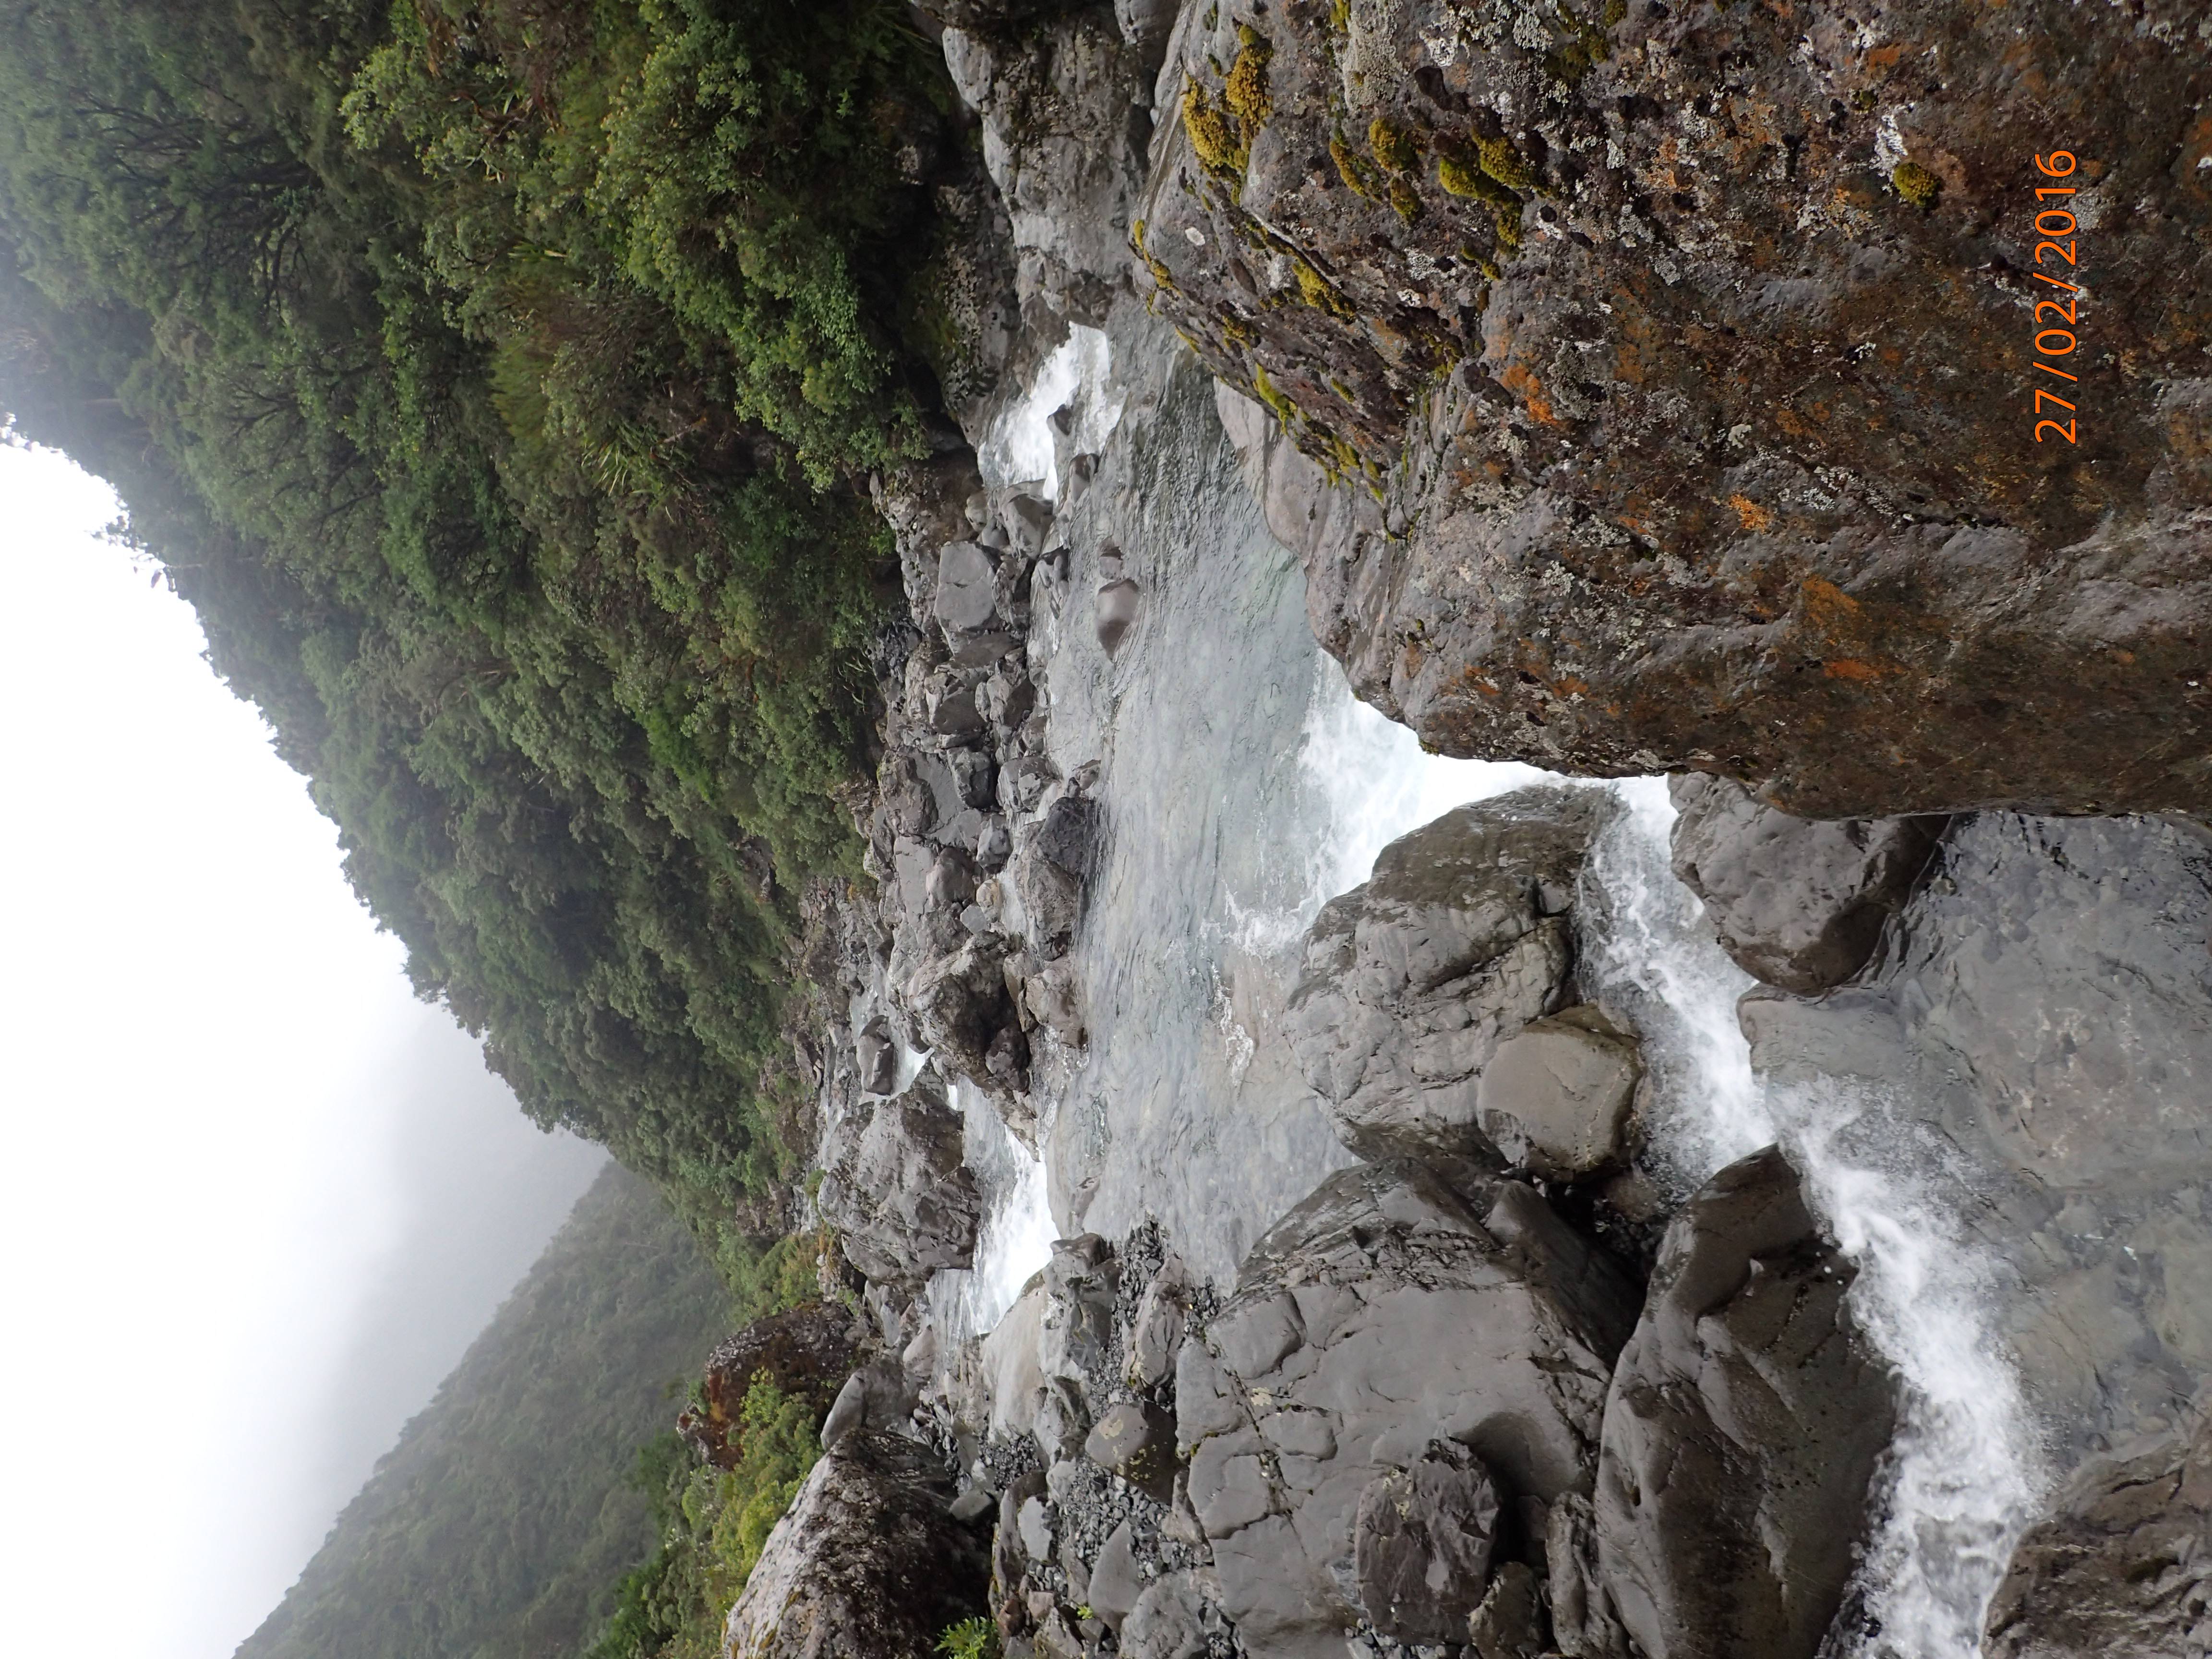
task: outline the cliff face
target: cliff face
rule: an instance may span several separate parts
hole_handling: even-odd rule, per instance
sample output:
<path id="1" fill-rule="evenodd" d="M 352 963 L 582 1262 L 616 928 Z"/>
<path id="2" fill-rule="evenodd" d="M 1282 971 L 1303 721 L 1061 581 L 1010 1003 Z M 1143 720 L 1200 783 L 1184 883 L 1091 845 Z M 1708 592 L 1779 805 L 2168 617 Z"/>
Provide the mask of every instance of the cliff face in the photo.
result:
<path id="1" fill-rule="evenodd" d="M 1440 749 L 1604 775 L 1689 768 L 1734 775 L 1802 816 L 1936 811 L 1997 804 L 2079 812 L 2206 806 L 2208 501 L 2212 501 L 2212 127 L 2197 9 L 1933 3 L 1865 15 L 1865 6 L 1546 8 L 1305 3 L 1187 7 L 1158 86 L 1164 129 L 1143 208 L 1139 283 L 1222 376 L 1267 404 L 1303 454 L 1276 457 L 1271 517 L 1307 563 L 1316 632 L 1364 697 Z M 1358 511 L 1313 511 L 1343 478 Z"/>

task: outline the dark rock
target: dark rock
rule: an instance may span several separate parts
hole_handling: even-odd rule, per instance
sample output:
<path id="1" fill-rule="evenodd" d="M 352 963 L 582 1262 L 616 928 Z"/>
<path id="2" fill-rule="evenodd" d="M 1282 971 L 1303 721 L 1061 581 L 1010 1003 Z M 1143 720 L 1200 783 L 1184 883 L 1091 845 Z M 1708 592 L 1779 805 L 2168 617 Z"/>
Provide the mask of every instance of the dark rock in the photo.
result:
<path id="1" fill-rule="evenodd" d="M 1755 989 L 1739 1006 L 1754 1066 L 1775 1087 L 1823 1091 L 1858 1109 L 1837 1121 L 1838 1154 L 1879 1170 L 1905 1160 L 1940 1204 L 1972 1216 L 1975 1246 L 2016 1290 L 1992 1304 L 1995 1328 L 2045 1424 L 2055 1472 L 2063 1474 L 2097 1442 L 2129 1439 L 2212 1378 L 2212 1310 L 2197 1288 L 2212 1277 L 2212 832 L 2188 818 L 2044 819 L 1987 812 L 1956 823 L 1872 969 L 1814 1002 Z M 1972 1182 L 1945 1173 L 1962 1159 Z"/>
<path id="2" fill-rule="evenodd" d="M 1547 1518 L 1545 1551 L 1554 1642 L 1570 1659 L 1629 1659 L 1627 1638 L 1610 1612 L 1598 1559 L 1595 1520 L 1590 1499 L 1581 1493 L 1569 1493 L 1551 1504 Z"/>
<path id="3" fill-rule="evenodd" d="M 1085 1443 L 1082 1451 L 1091 1461 L 1118 1474 L 1163 1504 L 1170 1498 L 1176 1466 L 1174 1454 L 1175 1425 L 1166 1413 L 1148 1402 L 1124 1401 L 1112 1406 L 1100 1417 Z"/>
<path id="4" fill-rule="evenodd" d="M 1499 1496 L 1479 1460 L 1455 1442 L 1439 1442 L 1404 1469 L 1388 1471 L 1370 1480 L 1360 1495 L 1354 1525 L 1354 1571 L 1360 1600 L 1370 1624 L 1382 1635 L 1416 1644 L 1455 1640 L 1464 1633 L 1487 1588 L 1500 1516 Z"/>
<path id="5" fill-rule="evenodd" d="M 857 1101 L 837 1126 L 825 1152 L 826 1172 L 816 1199 L 822 1216 L 842 1235 L 845 1255 L 873 1283 L 915 1286 L 940 1267 L 971 1266 L 981 1205 L 976 1182 L 963 1160 L 962 1121 L 933 1065 L 925 1066 L 909 1090 L 892 1099 Z"/>
<path id="6" fill-rule="evenodd" d="M 1086 796 L 1071 793 L 1061 797 L 1047 810 L 1036 835 L 1036 848 L 1040 856 L 1065 874 L 1079 880 L 1088 875 L 1095 860 L 1102 817 L 1099 804 Z"/>
<path id="7" fill-rule="evenodd" d="M 1026 1144 L 1034 1132 L 1034 1109 L 1022 1100 L 1019 1082 L 993 1072 L 988 1060 L 999 1031 L 1018 1023 L 1002 969 L 1010 946 L 1001 935 L 969 936 L 951 953 L 922 963 L 905 981 L 902 998 L 912 1020 L 918 1045 L 932 1051 L 938 1060 L 988 1094 L 1011 1132 Z"/>
<path id="8" fill-rule="evenodd" d="M 1140 1389 L 1154 1389 L 1173 1375 L 1176 1355 L 1184 1338 L 1189 1293 L 1179 1261 L 1170 1256 L 1141 1291 L 1130 1322 L 1127 1347 L 1126 1381 Z"/>
<path id="9" fill-rule="evenodd" d="M 1880 52 L 1851 44 L 1864 12 L 1834 0 L 1777 8 L 1632 5 L 1609 27 L 1504 0 L 1470 0 L 1443 46 L 1435 6 L 1188 9 L 1160 82 L 1183 117 L 1164 120 L 1139 220 L 1137 283 L 1217 372 L 1268 405 L 1346 497 L 1376 486 L 1387 536 L 1353 523 L 1298 542 L 1317 635 L 1364 701 L 1411 726 L 1432 749 L 1603 775 L 1687 769 L 1726 772 L 1806 817 L 1867 817 L 2008 805 L 2064 812 L 2212 808 L 2209 501 L 2212 495 L 2212 409 L 2204 372 L 2212 204 L 2202 171 L 2195 17 L 2021 0 L 1996 15 L 1972 0 L 1929 0 Z M 2071 443 L 2033 426 L 1986 343 L 2018 338 L 2044 295 L 2078 365 L 2129 363 L 2130 375 Z M 2063 189 L 2104 262 L 2096 325 L 2071 328 L 2024 189 L 2034 181 Z M 2029 158 L 2056 142 L 2045 73 L 2022 74 L 2021 50 L 2064 70 L 2064 141 L 2082 162 L 2064 181 L 2039 179 Z"/>
<path id="10" fill-rule="evenodd" d="M 853 1317 L 840 1307 L 815 1304 L 759 1319 L 715 1347 L 705 1364 L 701 1400 L 678 1417 L 678 1430 L 707 1462 L 721 1468 L 734 1468 L 744 1456 L 742 1408 L 755 1378 L 763 1374 L 775 1387 L 806 1403 L 812 1413 L 827 1412 L 854 1360 Z"/>
<path id="11" fill-rule="evenodd" d="M 1583 1006 L 1534 1021 L 1500 1042 L 1478 1079 L 1476 1097 L 1479 1126 L 1511 1167 L 1547 1180 L 1572 1182 L 1618 1164 L 1626 1151 L 1627 1129 L 1641 1069 L 1635 1042 L 1618 1031 L 1595 1009 Z"/>
<path id="12" fill-rule="evenodd" d="M 961 801 L 967 806 L 988 807 L 995 803 L 996 765 L 991 755 L 981 750 L 955 749 L 945 756 Z"/>
<path id="13" fill-rule="evenodd" d="M 816 1464 L 787 1514 L 777 1523 L 725 1627 L 726 1659 L 824 1659 L 828 1655 L 927 1659 L 943 1630 L 984 1607 L 989 1561 L 981 1539 L 968 1528 L 949 1521 L 946 1511 L 953 1496 L 951 1479 L 933 1450 L 894 1435 L 863 1431 L 846 1436 Z"/>
<path id="14" fill-rule="evenodd" d="M 1066 1377 L 1053 1376 L 1043 1377 L 1032 1421 L 1032 1432 L 1048 1463 L 1070 1461 L 1083 1455 L 1091 1429 L 1090 1413 L 1079 1385 Z"/>
<path id="15" fill-rule="evenodd" d="M 1422 1146 L 1454 1153 L 1489 1151 L 1479 1126 L 1478 1078 L 1503 1038 L 1559 1006 L 1571 974 L 1574 939 L 1566 913 L 1589 842 L 1612 805 L 1601 792 L 1542 786 L 1460 808 L 1389 845 L 1377 858 L 1370 880 L 1326 904 L 1307 935 L 1303 980 L 1290 999 L 1282 1024 L 1309 1081 L 1325 1103 L 1347 1146 L 1364 1157 Z"/>
<path id="16" fill-rule="evenodd" d="M 1469 1644 L 1476 1659 L 1541 1659 L 1550 1646 L 1540 1585 L 1536 1574 L 1518 1561 L 1504 1563 L 1497 1571 L 1482 1601 L 1469 1620 Z"/>
<path id="17" fill-rule="evenodd" d="M 1745 787 L 1726 779 L 1692 775 L 1669 781 L 1678 817 L 1673 833 L 1674 872 L 1703 901 L 1728 954 L 1754 978 L 1799 994 L 1810 995 L 1844 982 L 1859 970 L 1873 953 L 1884 923 L 1898 910 L 1924 870 L 1948 820 L 1939 817 L 1814 823 L 1764 805 Z"/>
<path id="18" fill-rule="evenodd" d="M 1844 1300 L 1856 1271 L 1820 1231 L 1788 1160 L 1771 1148 L 1716 1175 L 1668 1228 L 1638 1331 L 1622 1352 L 1607 1401 L 1595 1501 L 1598 1560 L 1610 1611 L 1647 1659 L 1813 1659 L 1836 1613 L 1868 1521 L 1868 1486 L 1893 1425 L 1893 1383 L 1885 1367 L 1854 1327 Z"/>
<path id="19" fill-rule="evenodd" d="M 1249 1651 L 1291 1659 L 1337 1659 L 1364 1613 L 1356 1599 L 1355 1521 L 1369 1483 L 1420 1462 L 1434 1441 L 1455 1441 L 1479 1456 L 1504 1497 L 1548 1501 L 1589 1486 L 1610 1361 L 1632 1322 L 1633 1289 L 1613 1262 L 1565 1226 L 1530 1188 L 1456 1165 L 1450 1181 L 1429 1164 L 1401 1158 L 1340 1171 L 1271 1229 L 1244 1261 L 1235 1296 L 1177 1355 L 1176 1400 L 1179 1437 L 1190 1452 L 1188 1496 L 1213 1552 L 1224 1612 L 1237 1622 Z"/>
<path id="20" fill-rule="evenodd" d="M 1984 1652 L 1991 1659 L 2169 1659 L 2212 1650 L 2212 1418 L 2200 1417 L 2184 1431 L 2092 1462 L 2079 1471 L 2047 1515 L 2022 1538 L 1989 1610 Z"/>

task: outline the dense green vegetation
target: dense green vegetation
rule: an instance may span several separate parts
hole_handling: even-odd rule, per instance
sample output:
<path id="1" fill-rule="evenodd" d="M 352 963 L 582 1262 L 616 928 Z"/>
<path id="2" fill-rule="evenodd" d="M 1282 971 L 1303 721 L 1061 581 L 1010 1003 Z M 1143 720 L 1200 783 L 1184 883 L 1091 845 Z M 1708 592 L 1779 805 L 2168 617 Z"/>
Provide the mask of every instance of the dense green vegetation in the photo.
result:
<path id="1" fill-rule="evenodd" d="M 641 1453 L 640 1483 L 650 1494 L 660 1541 L 649 1559 L 623 1578 L 617 1593 L 615 1612 L 585 1659 L 718 1659 L 724 1620 L 762 1553 L 769 1532 L 788 1507 L 819 1455 L 820 1413 L 811 1402 L 786 1395 L 763 1374 L 755 1377 L 740 1413 L 743 1454 L 736 1469 L 725 1471 L 705 1464 L 673 1433 L 648 1446 Z"/>
<path id="2" fill-rule="evenodd" d="M 788 1128 L 800 1089 L 780 1059 L 796 891 L 807 878 L 851 878 L 860 848 L 847 807 L 866 773 L 870 651 L 896 588 L 886 534 L 867 503 L 863 473 L 923 450 L 935 384 L 898 319 L 917 314 L 928 177 L 945 152 L 941 64 L 892 0 L 0 0 L 0 406 L 18 437 L 64 448 L 123 492 L 131 537 L 200 613 L 217 672 L 261 708 L 341 832 L 353 884 L 408 948 L 414 983 L 477 1031 L 532 1115 L 605 1141 L 708 1227 L 730 1231 L 744 1200 L 791 1169 Z M 773 1274 L 732 1237 L 721 1248 L 734 1272 Z"/>
<path id="3" fill-rule="evenodd" d="M 539 1659 L 580 1652 L 615 1609 L 611 1588 L 660 1535 L 647 1496 L 630 1478 L 638 1447 L 672 1420 L 684 1377 L 695 1371 L 731 1316 L 726 1297 L 685 1229 L 646 1182 L 611 1166 L 422 1414 L 414 1419 L 276 1611 L 239 1650 L 240 1659 Z"/>

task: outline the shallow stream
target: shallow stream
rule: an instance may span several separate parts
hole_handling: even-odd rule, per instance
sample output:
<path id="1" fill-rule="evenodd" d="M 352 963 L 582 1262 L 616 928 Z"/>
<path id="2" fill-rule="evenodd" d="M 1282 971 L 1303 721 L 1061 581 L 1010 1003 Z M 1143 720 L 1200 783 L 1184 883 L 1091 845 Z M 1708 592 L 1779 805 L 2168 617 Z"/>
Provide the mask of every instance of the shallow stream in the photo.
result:
<path id="1" fill-rule="evenodd" d="M 1103 451 L 1088 489 L 1062 496 L 1070 571 L 1063 585 L 1039 581 L 1032 655 L 1049 698 L 1052 747 L 1064 773 L 1096 762 L 1109 830 L 1078 947 L 1091 1040 L 1045 1121 L 1042 1164 L 1029 1160 L 977 1095 L 963 1089 L 970 1152 L 992 1205 L 975 1271 L 941 1275 L 933 1298 L 957 1330 L 988 1330 L 1062 1236 L 1089 1230 L 1115 1238 L 1152 1218 L 1192 1267 L 1226 1287 L 1252 1242 L 1329 1172 L 1350 1162 L 1279 1038 L 1276 1019 L 1297 981 L 1303 933 L 1325 901 L 1363 880 L 1382 846 L 1455 805 L 1545 779 L 1528 767 L 1427 756 L 1410 732 L 1358 703 L 1311 637 L 1297 563 L 1269 537 L 1215 415 L 1209 380 L 1141 318 L 1110 350 L 1104 334 L 1079 329 L 983 448 L 988 483 L 1060 479 L 1047 414 L 1072 400 L 1078 447 Z M 1657 1176 L 1682 1197 L 1722 1165 L 1776 1140 L 1790 1151 L 1861 1275 L 1854 1293 L 1863 1322 L 1899 1370 L 1905 1412 L 1883 1483 L 1887 1512 L 1834 1659 L 1966 1659 L 1978 1652 L 1980 1615 L 2042 1480 L 2028 1414 L 2002 1346 L 2003 1281 L 1953 1221 L 1971 1176 L 1933 1155 L 1909 1101 L 1761 1089 L 1736 1020 L 1735 1000 L 1752 982 L 1723 955 L 1667 862 L 1672 811 L 1662 779 L 1613 783 L 1626 805 L 1593 860 L 1608 918 L 1585 945 L 1584 984 L 1636 1022 L 1656 1085 L 1647 1121 Z M 1139 619 L 1111 659 L 1097 643 L 1089 610 L 1109 549 L 1144 590 Z"/>

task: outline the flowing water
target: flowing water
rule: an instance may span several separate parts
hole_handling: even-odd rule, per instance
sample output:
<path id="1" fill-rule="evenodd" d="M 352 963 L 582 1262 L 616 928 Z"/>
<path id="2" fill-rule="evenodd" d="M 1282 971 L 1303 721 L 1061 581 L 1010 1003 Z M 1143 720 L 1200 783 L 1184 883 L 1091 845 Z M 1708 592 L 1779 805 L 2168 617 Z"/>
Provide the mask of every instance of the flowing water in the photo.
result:
<path id="1" fill-rule="evenodd" d="M 1057 477 L 1048 415 L 1070 404 L 1079 448 L 1103 448 L 1097 479 L 1061 515 L 1072 549 L 1066 585 L 1039 584 L 1035 644 L 1062 771 L 1096 762 L 1109 831 L 1078 946 L 1091 1044 L 1047 1118 L 1041 1164 L 1012 1142 L 982 1100 L 963 1089 L 969 1151 L 991 1202 L 975 1271 L 941 1276 L 933 1299 L 957 1331 L 988 1329 L 1060 1235 L 1090 1229 L 1113 1237 L 1155 1218 L 1194 1268 L 1227 1285 L 1243 1254 L 1271 1222 L 1348 1158 L 1297 1074 L 1275 1022 L 1297 981 L 1301 937 L 1323 902 L 1362 880 L 1382 845 L 1455 805 L 1543 779 L 1533 768 L 1426 756 L 1409 732 L 1357 703 L 1310 637 L 1297 563 L 1268 537 L 1215 417 L 1206 380 L 1146 338 L 1120 377 L 1104 333 L 1078 329 L 983 447 L 988 482 Z M 1735 1000 L 1752 982 L 1723 954 L 1667 861 L 1671 809 L 1662 779 L 1613 783 L 1625 805 L 1592 858 L 1605 921 L 1591 943 L 1585 983 L 1635 1019 L 1655 1080 L 1650 1129 L 1659 1177 L 1681 1197 L 1724 1164 L 1778 1140 L 1791 1152 L 1860 1277 L 1853 1295 L 1863 1325 L 1897 1367 L 1904 1398 L 1900 1431 L 1882 1478 L 1886 1514 L 1856 1594 L 1861 1613 L 1834 1659 L 1966 1659 L 1978 1652 L 1980 1613 L 2041 1480 L 2027 1412 L 1999 1339 L 2001 1283 L 1954 1221 L 1966 1173 L 1946 1164 L 1906 1101 L 1760 1087 L 1736 1019 Z M 1145 591 L 1142 614 L 1114 659 L 1097 646 L 1088 611 L 1109 547 Z"/>

